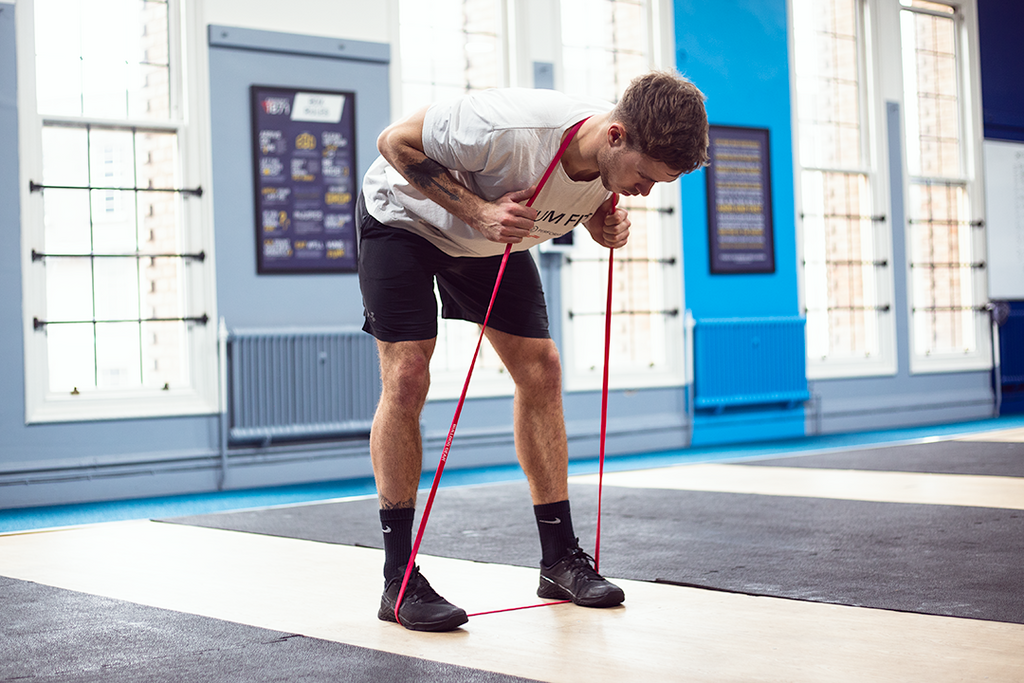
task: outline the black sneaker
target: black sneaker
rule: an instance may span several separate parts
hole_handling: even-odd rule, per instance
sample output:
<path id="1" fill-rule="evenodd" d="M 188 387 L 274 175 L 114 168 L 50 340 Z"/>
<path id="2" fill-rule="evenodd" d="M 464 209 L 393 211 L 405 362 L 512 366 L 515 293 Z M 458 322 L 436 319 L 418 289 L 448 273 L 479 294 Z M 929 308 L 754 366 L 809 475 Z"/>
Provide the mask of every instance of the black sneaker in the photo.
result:
<path id="1" fill-rule="evenodd" d="M 569 599 L 575 604 L 588 607 L 610 607 L 618 605 L 624 601 L 624 593 L 622 589 L 607 580 L 595 571 L 592 565 L 594 559 L 577 546 L 570 551 L 551 567 L 545 567 L 542 562 L 540 573 L 540 583 L 537 593 L 540 598 Z"/>
<path id="2" fill-rule="evenodd" d="M 411 630 L 428 631 L 452 631 L 468 621 L 466 612 L 448 602 L 434 591 L 426 579 L 419 573 L 419 567 L 415 566 L 412 571 L 399 610 L 399 618 L 401 625 Z M 402 583 L 403 575 L 387 581 L 382 597 L 378 617 L 382 621 L 396 622 L 395 613 L 395 606 Z"/>

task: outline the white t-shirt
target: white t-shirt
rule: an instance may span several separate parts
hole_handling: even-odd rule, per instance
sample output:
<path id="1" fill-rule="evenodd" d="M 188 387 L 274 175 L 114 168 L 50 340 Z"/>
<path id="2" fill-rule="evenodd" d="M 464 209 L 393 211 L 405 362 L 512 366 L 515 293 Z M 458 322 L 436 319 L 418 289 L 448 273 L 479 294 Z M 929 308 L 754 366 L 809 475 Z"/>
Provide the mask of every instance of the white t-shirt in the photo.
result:
<path id="1" fill-rule="evenodd" d="M 559 149 L 563 133 L 584 118 L 611 110 L 610 103 L 579 100 L 551 90 L 493 89 L 468 95 L 456 100 L 436 104 L 427 109 L 422 139 L 426 156 L 452 171 L 453 177 L 483 199 L 492 201 L 512 191 L 525 190 L 538 183 Z M 451 256 L 488 256 L 504 254 L 505 244 L 491 241 L 426 197 L 380 156 L 371 166 L 364 179 L 363 190 L 367 211 L 382 224 L 405 229 L 420 235 Z M 531 236 L 512 248 L 518 252 L 566 233 L 593 214 L 609 194 L 600 181 L 572 182 L 559 163 L 532 205 L 539 213 Z"/>

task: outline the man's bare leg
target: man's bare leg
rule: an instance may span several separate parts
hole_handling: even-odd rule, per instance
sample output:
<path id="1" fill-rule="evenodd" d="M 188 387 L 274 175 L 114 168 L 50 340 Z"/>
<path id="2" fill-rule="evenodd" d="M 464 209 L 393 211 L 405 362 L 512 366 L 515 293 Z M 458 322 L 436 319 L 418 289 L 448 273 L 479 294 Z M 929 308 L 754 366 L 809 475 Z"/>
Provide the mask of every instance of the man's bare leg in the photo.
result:
<path id="1" fill-rule="evenodd" d="M 378 342 L 382 382 L 382 391 L 371 429 L 370 442 L 371 460 L 381 509 L 414 508 L 422 466 L 422 445 L 419 422 L 429 387 L 429 363 L 435 344 L 434 339 L 420 341 L 398 342 Z"/>
<path id="2" fill-rule="evenodd" d="M 568 499 L 567 471 L 568 453 L 562 403 L 561 369 L 558 351 L 553 341 L 549 339 L 519 337 L 488 328 L 486 335 L 516 383 L 514 402 L 514 430 L 517 456 L 529 482 L 533 504 L 540 505 Z"/>
<path id="3" fill-rule="evenodd" d="M 384 568 L 385 582 L 378 619 L 395 622 L 396 604 L 411 553 L 411 540 L 417 490 L 422 466 L 422 444 L 419 421 L 429 386 L 429 362 L 436 340 L 391 343 L 378 341 L 382 380 L 382 392 L 371 430 L 370 451 L 380 506 L 380 518 L 384 540 L 385 562 Z M 448 602 L 434 591 L 415 567 L 410 574 L 408 584 L 398 612 L 402 625 L 412 630 L 447 631 L 457 628 L 468 620 L 465 611 Z"/>
<path id="4" fill-rule="evenodd" d="M 595 572 L 590 557 L 580 549 L 573 528 L 568 496 L 568 452 L 561 395 L 561 368 L 557 348 L 552 340 L 518 337 L 494 330 L 487 330 L 488 337 L 516 384 L 514 403 L 514 426 L 517 455 L 530 484 L 542 550 L 539 597 L 570 600 L 579 605 L 594 607 L 614 607 L 624 600 L 624 591 Z"/>

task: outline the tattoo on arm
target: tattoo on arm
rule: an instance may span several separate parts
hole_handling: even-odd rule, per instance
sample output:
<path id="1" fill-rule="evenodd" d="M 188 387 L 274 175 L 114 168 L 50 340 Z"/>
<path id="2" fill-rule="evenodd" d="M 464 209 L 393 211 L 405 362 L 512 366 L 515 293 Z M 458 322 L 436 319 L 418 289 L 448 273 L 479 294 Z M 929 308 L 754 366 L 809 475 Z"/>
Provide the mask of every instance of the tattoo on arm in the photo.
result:
<path id="1" fill-rule="evenodd" d="M 425 158 L 424 160 L 406 165 L 405 170 L 407 177 L 416 185 L 424 187 L 434 186 L 443 192 L 453 201 L 459 201 L 459 197 L 438 180 L 447 175 L 449 171 L 437 162 L 429 158 Z"/>

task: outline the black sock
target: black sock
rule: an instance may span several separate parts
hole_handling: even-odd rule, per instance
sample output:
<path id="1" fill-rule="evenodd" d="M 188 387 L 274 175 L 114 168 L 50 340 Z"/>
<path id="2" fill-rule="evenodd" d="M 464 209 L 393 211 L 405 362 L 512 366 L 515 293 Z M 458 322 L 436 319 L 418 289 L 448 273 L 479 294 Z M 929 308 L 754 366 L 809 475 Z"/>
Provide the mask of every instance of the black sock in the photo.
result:
<path id="1" fill-rule="evenodd" d="M 551 566 L 565 555 L 570 548 L 576 547 L 577 543 L 572 524 L 569 500 L 534 506 L 542 550 L 542 563 L 546 566 Z"/>
<path id="2" fill-rule="evenodd" d="M 411 555 L 411 539 L 415 508 L 397 508 L 393 509 L 381 509 L 379 513 L 383 535 L 385 557 L 384 572 L 385 581 L 398 577 L 403 577 Z"/>

